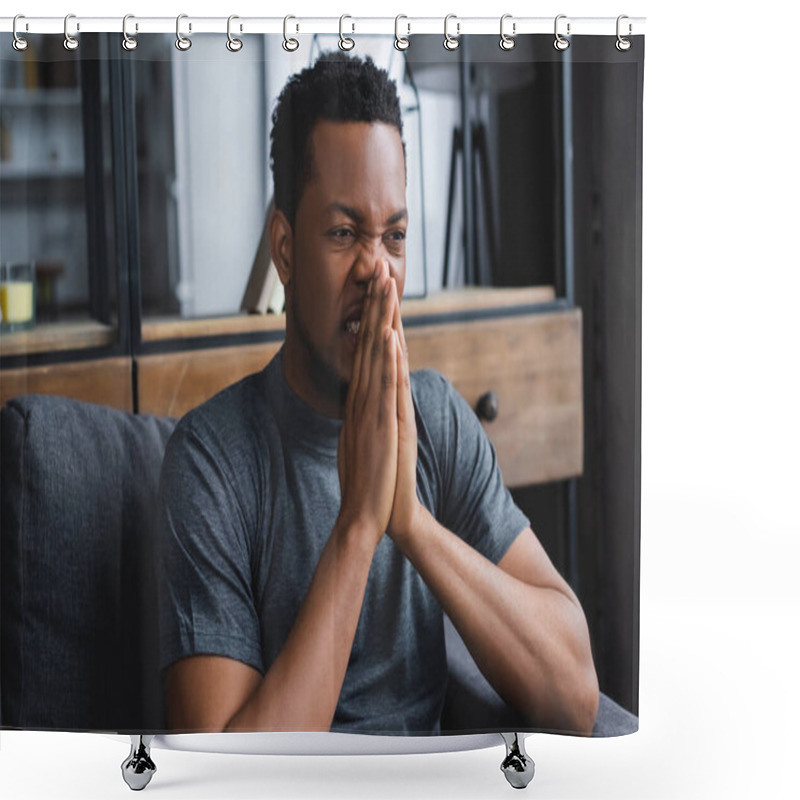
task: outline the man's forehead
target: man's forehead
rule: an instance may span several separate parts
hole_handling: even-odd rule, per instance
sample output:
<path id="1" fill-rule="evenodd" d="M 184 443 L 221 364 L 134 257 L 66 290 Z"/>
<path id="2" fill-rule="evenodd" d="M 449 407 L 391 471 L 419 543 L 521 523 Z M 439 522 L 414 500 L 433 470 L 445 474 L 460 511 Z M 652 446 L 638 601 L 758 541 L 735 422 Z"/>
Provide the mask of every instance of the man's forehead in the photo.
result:
<path id="1" fill-rule="evenodd" d="M 309 154 L 314 172 L 327 168 L 327 172 L 334 173 L 356 165 L 363 169 L 380 167 L 387 171 L 393 166 L 405 172 L 405 156 L 401 136 L 397 128 L 387 123 L 379 122 L 335 122 L 327 120 L 322 120 L 315 125 L 309 140 Z"/>
<path id="2" fill-rule="evenodd" d="M 320 141 L 330 137 L 338 138 L 364 136 L 369 134 L 382 132 L 396 135 L 398 142 L 401 141 L 400 131 L 390 123 L 378 120 L 369 121 L 353 120 L 335 120 L 321 117 L 314 125 L 311 132 L 311 138 Z"/>
<path id="3" fill-rule="evenodd" d="M 308 159 L 306 163 L 307 179 L 303 195 L 316 211 L 328 217 L 344 214 L 358 222 L 368 219 L 374 223 L 391 224 L 388 219 L 404 211 L 406 202 L 405 157 L 399 132 L 394 126 L 379 122 L 345 122 L 321 120 L 314 127 L 309 143 Z"/>
<path id="4" fill-rule="evenodd" d="M 362 203 L 349 203 L 345 201 L 336 200 L 326 205 L 325 212 L 330 215 L 335 215 L 340 214 L 348 217 L 359 223 L 365 222 L 367 217 Z M 408 214 L 406 207 L 402 206 L 394 210 L 389 210 L 388 215 L 384 221 L 387 225 L 391 225 L 401 221 L 407 220 Z M 373 214 L 381 214 L 384 210 L 374 203 L 370 203 L 369 205 Z"/>

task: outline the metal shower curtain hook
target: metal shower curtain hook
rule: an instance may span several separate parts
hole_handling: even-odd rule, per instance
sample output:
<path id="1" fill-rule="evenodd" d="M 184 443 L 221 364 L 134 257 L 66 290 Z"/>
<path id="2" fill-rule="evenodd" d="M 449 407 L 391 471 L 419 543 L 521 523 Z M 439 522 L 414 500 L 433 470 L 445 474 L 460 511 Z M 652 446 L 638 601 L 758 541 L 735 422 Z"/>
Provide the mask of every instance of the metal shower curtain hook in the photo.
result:
<path id="1" fill-rule="evenodd" d="M 632 45 L 630 39 L 626 38 L 621 35 L 621 20 L 630 18 L 626 15 L 621 15 L 617 18 L 616 29 L 617 40 L 615 45 L 619 52 L 624 52 L 630 49 Z M 632 24 L 628 23 L 628 35 L 632 34 Z"/>
<path id="2" fill-rule="evenodd" d="M 340 17 L 339 26 L 339 48 L 344 51 L 349 51 L 353 49 L 355 45 L 354 39 L 344 36 L 343 29 L 343 24 L 345 19 L 352 19 L 351 15 L 345 14 Z M 355 24 L 352 22 L 352 32 L 355 32 Z"/>
<path id="3" fill-rule="evenodd" d="M 12 45 L 15 50 L 21 52 L 27 49 L 28 45 L 28 41 L 24 38 L 19 36 L 17 29 L 17 22 L 21 19 L 25 19 L 24 15 L 19 14 L 14 17 L 12 26 L 13 38 Z M 26 31 L 27 29 L 27 22 L 26 24 Z"/>
<path id="4" fill-rule="evenodd" d="M 394 46 L 399 51 L 405 51 L 410 45 L 410 39 L 406 37 L 401 37 L 399 34 L 399 21 L 402 19 L 407 19 L 407 15 L 398 15 L 395 19 L 395 39 Z M 410 23 L 407 23 L 407 31 L 410 35 Z"/>
<path id="5" fill-rule="evenodd" d="M 560 19 L 567 19 L 567 15 L 563 14 L 556 15 L 554 26 L 554 33 L 555 37 L 554 44 L 555 49 L 562 51 L 566 50 L 570 45 L 570 41 L 562 36 L 560 34 L 558 29 Z M 567 35 L 571 34 L 571 25 L 568 21 L 567 26 Z"/>
<path id="6" fill-rule="evenodd" d="M 187 51 L 192 45 L 192 40 L 182 35 L 180 29 L 181 19 L 188 18 L 188 14 L 179 14 L 176 20 L 176 40 L 175 45 L 178 50 L 183 51 Z M 191 22 L 189 25 L 189 31 L 191 34 Z"/>
<path id="7" fill-rule="evenodd" d="M 513 19 L 511 14 L 505 14 L 501 16 L 500 25 L 500 40 L 499 45 L 502 50 L 507 51 L 512 50 L 515 46 L 516 43 L 514 37 L 516 34 L 516 23 L 512 21 L 512 35 L 510 36 L 504 32 L 504 24 L 506 19 Z"/>
<path id="8" fill-rule="evenodd" d="M 230 52 L 237 52 L 241 50 L 243 46 L 242 40 L 232 36 L 231 29 L 231 21 L 240 18 L 236 15 L 232 15 L 228 17 L 227 26 L 227 36 L 228 40 L 225 45 Z"/>
<path id="9" fill-rule="evenodd" d="M 73 51 L 77 49 L 79 45 L 78 39 L 70 35 L 68 29 L 69 20 L 76 18 L 76 14 L 66 14 L 64 21 L 64 40 L 63 45 L 66 50 Z M 79 22 L 76 25 L 76 30 L 79 31 Z"/>
<path id="10" fill-rule="evenodd" d="M 295 52 L 299 47 L 299 42 L 297 39 L 288 37 L 287 29 L 289 20 L 297 19 L 293 15 L 288 15 L 284 17 L 283 34 L 284 39 L 282 45 L 284 50 L 288 52 Z"/>
<path id="11" fill-rule="evenodd" d="M 457 19 L 457 15 L 453 14 L 449 14 L 445 17 L 444 26 L 444 36 L 445 36 L 443 44 L 446 49 L 450 51 L 456 50 L 459 46 L 459 39 L 457 38 L 460 34 L 460 22 L 457 21 L 456 28 L 456 35 L 455 37 L 449 34 L 448 29 L 448 23 L 450 19 Z"/>
<path id="12" fill-rule="evenodd" d="M 127 51 L 135 50 L 138 45 L 138 43 L 136 39 L 128 35 L 127 30 L 127 21 L 130 19 L 135 19 L 134 15 L 128 14 L 123 17 L 122 30 L 123 37 L 121 45 Z M 138 24 L 136 24 L 136 29 L 138 32 Z"/>

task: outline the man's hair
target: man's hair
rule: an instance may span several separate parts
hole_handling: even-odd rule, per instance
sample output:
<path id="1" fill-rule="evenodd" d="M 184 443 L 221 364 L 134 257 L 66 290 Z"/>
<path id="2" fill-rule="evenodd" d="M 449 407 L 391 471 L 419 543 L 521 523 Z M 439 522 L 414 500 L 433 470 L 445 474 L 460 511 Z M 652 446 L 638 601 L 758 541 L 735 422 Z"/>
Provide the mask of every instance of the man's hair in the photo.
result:
<path id="1" fill-rule="evenodd" d="M 294 228 L 296 212 L 304 189 L 314 173 L 311 137 L 314 127 L 321 120 L 340 122 L 381 122 L 394 126 L 402 136 L 402 119 L 396 85 L 385 70 L 378 68 L 369 56 L 363 59 L 338 52 L 322 54 L 313 66 L 291 76 L 282 90 L 272 114 L 270 163 L 274 179 L 274 206 L 285 214 L 290 224 Z"/>

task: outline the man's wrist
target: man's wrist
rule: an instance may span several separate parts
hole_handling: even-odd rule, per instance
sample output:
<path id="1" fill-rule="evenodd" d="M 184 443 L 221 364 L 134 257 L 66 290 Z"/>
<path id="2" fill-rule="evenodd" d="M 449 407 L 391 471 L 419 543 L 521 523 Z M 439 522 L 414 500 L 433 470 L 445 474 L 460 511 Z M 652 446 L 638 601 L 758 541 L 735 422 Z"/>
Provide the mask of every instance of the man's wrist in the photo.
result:
<path id="1" fill-rule="evenodd" d="M 426 523 L 431 517 L 430 513 L 426 507 L 417 500 L 410 516 L 397 530 L 392 532 L 392 537 L 396 544 L 406 553 L 412 547 L 415 540 L 424 537 Z"/>
<path id="2" fill-rule="evenodd" d="M 340 513 L 334 527 L 333 535 L 346 546 L 354 546 L 362 548 L 369 553 L 370 559 L 383 534 L 377 530 L 377 526 L 362 518 L 345 516 Z"/>

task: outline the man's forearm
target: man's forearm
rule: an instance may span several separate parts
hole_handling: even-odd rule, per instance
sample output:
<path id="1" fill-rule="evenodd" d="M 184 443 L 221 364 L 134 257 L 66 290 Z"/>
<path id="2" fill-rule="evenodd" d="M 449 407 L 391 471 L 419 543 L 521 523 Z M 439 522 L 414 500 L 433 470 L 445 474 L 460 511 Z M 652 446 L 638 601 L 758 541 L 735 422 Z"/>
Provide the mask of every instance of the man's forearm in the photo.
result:
<path id="1" fill-rule="evenodd" d="M 577 600 L 568 588 L 566 593 L 550 587 L 532 585 L 516 578 L 492 563 L 424 511 L 418 518 L 415 528 L 399 544 L 454 623 L 484 675 L 507 702 L 543 728 L 591 732 L 596 710 L 597 685 L 585 617 Z"/>
<path id="2" fill-rule="evenodd" d="M 261 682 L 227 724 L 225 730 L 268 731 L 328 731 L 331 726 L 343 682 L 362 605 L 368 576 L 375 548 L 375 535 L 337 521 L 318 563 L 309 590 L 286 642 Z"/>

